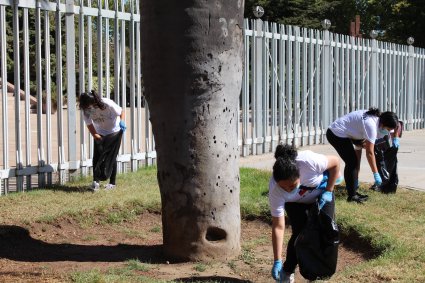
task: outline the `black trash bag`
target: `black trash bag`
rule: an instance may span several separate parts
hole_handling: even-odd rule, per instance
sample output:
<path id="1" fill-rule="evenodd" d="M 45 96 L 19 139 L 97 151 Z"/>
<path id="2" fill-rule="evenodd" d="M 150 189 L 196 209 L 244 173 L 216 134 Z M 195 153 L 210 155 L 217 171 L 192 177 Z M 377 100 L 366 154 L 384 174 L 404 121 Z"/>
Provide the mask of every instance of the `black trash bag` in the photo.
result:
<path id="1" fill-rule="evenodd" d="M 121 142 L 122 135 L 123 131 L 119 131 L 119 132 L 102 137 L 102 140 L 99 141 L 95 140 L 96 146 L 97 146 L 97 150 L 99 154 L 97 163 L 93 170 L 94 170 L 94 174 L 100 181 L 104 181 L 110 178 L 116 158 L 118 154 Z"/>
<path id="2" fill-rule="evenodd" d="M 307 224 L 298 236 L 295 242 L 295 249 L 298 261 L 299 269 L 301 274 L 305 279 L 312 280 L 316 280 L 329 278 L 335 273 L 337 264 L 339 239 L 339 230 L 335 221 L 328 215 L 318 209 L 318 204 L 313 205 L 309 212 Z"/>
<path id="3" fill-rule="evenodd" d="M 371 189 L 384 193 L 394 193 L 396 192 L 399 180 L 398 178 L 397 165 L 398 161 L 397 158 L 398 148 L 392 147 L 389 142 L 389 137 L 385 135 L 385 137 L 376 141 L 374 150 L 377 168 L 380 175 L 382 179 L 382 183 L 380 186 L 372 185 Z"/>

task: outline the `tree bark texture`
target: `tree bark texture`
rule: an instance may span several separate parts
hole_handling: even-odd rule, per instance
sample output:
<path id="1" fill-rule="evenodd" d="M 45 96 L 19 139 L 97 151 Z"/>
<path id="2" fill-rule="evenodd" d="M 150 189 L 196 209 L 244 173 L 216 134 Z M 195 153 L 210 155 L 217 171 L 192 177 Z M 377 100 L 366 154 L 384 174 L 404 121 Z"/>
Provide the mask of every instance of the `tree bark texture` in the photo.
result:
<path id="1" fill-rule="evenodd" d="M 141 38 L 143 78 L 156 145 L 158 171 L 157 175 L 161 193 L 164 252 L 169 257 L 180 260 L 190 260 L 227 259 L 237 256 L 240 251 L 240 234 L 239 171 L 238 162 L 239 154 L 237 137 L 238 117 L 238 107 L 242 76 L 243 20 L 244 0 L 203 1 L 199 0 L 141 0 Z"/>

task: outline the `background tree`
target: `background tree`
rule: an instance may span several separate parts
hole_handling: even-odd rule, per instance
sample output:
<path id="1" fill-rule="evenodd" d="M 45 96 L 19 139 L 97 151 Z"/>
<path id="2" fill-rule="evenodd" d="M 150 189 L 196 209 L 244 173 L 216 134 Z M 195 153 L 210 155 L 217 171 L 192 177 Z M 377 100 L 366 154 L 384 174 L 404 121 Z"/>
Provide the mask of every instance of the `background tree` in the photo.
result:
<path id="1" fill-rule="evenodd" d="M 332 23 L 331 31 L 346 34 L 349 32 L 349 28 L 350 22 L 356 14 L 355 4 L 356 0 L 264 0 L 260 1 L 254 0 L 247 0 L 245 12 L 245 17 L 252 18 L 252 7 L 259 5 L 264 7 L 265 11 L 263 19 L 272 22 L 276 22 L 287 25 L 294 25 L 308 28 L 321 29 L 321 21 L 326 18 L 330 19 Z"/>
<path id="2" fill-rule="evenodd" d="M 406 44 L 407 37 L 412 36 L 415 38 L 415 46 L 421 47 L 425 47 L 425 34 L 423 31 L 425 28 L 425 1 L 411 0 L 246 0 L 245 18 L 253 18 L 252 11 L 252 6 L 261 5 L 265 9 L 265 13 L 262 19 L 272 22 L 276 22 L 288 25 L 294 25 L 309 28 L 321 29 L 320 22 L 325 18 L 331 19 L 332 25 L 330 31 L 341 34 L 349 34 L 350 22 L 354 20 L 355 15 L 360 15 L 361 21 L 361 32 L 367 39 L 371 30 L 376 29 L 386 32 L 377 39 L 384 41 Z"/>
<path id="3" fill-rule="evenodd" d="M 212 258 L 225 259 L 238 255 L 240 250 L 240 225 L 238 148 L 236 127 L 238 126 L 238 100 L 241 88 L 242 73 L 243 31 L 243 1 L 203 1 L 186 0 L 178 1 L 156 0 L 141 0 L 142 66 L 147 100 L 151 111 L 151 120 L 155 137 L 158 169 L 158 179 L 161 193 L 164 251 L 170 257 L 186 260 L 207 260 Z"/>

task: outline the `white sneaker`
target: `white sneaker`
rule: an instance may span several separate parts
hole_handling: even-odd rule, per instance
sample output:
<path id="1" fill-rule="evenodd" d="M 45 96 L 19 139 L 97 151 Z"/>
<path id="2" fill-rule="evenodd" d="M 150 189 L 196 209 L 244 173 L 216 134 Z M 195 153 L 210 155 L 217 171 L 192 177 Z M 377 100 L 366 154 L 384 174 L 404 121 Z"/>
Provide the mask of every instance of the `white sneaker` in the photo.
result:
<path id="1" fill-rule="evenodd" d="M 91 186 L 91 189 L 94 191 L 99 191 L 100 188 L 100 184 L 98 182 L 94 181 L 93 182 Z"/>
<path id="2" fill-rule="evenodd" d="M 295 274 L 293 273 L 287 273 L 282 270 L 280 275 L 281 277 L 279 282 L 286 283 L 294 283 L 295 281 Z"/>
<path id="3" fill-rule="evenodd" d="M 112 190 L 116 188 L 116 185 L 111 184 L 107 184 L 106 186 L 105 184 L 105 190 Z"/>

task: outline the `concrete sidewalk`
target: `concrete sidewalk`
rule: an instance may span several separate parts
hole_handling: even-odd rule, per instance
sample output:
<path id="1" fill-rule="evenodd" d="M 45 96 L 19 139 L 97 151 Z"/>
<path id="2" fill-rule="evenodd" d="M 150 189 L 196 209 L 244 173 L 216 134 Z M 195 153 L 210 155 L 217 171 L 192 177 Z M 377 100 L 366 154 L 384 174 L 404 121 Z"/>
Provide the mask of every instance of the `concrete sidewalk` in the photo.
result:
<path id="1" fill-rule="evenodd" d="M 425 193 L 425 130 L 415 130 L 413 131 L 404 131 L 401 139 L 400 140 L 400 146 L 398 154 L 398 164 L 399 186 L 424 191 Z M 268 153 L 263 155 L 245 157 L 241 158 L 239 162 L 241 167 L 249 167 L 271 171 L 274 163 L 273 153 Z M 373 183 L 374 181 L 373 176 L 367 161 L 364 150 L 363 151 L 359 176 L 360 182 L 366 182 Z M 329 144 L 327 145 L 322 145 L 306 146 L 298 148 L 298 150 L 310 150 L 327 155 L 338 155 L 334 148 Z M 341 159 L 341 173 L 343 173 L 344 164 Z"/>

